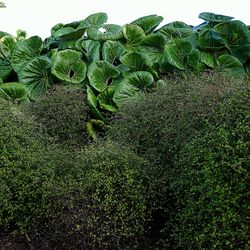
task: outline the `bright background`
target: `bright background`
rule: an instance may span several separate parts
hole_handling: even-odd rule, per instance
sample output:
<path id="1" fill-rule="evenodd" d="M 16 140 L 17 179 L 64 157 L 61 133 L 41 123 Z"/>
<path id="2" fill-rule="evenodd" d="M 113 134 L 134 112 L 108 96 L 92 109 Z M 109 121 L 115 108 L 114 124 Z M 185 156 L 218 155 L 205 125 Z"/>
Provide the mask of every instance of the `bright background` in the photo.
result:
<path id="1" fill-rule="evenodd" d="M 197 25 L 203 21 L 198 18 L 199 13 L 204 12 L 210 12 L 232 16 L 250 26 L 250 0 L 159 0 L 2 0 L 8 8 L 0 9 L 0 31 L 5 31 L 15 35 L 17 29 L 23 29 L 28 33 L 28 37 L 34 35 L 38 35 L 44 39 L 50 35 L 50 30 L 56 23 L 67 23 L 84 19 L 89 15 L 98 12 L 104 12 L 108 14 L 108 23 L 120 24 L 121 25 L 131 22 L 138 18 L 146 15 L 155 14 L 163 16 L 164 20 L 161 25 L 174 21 L 183 21 L 190 25 Z"/>

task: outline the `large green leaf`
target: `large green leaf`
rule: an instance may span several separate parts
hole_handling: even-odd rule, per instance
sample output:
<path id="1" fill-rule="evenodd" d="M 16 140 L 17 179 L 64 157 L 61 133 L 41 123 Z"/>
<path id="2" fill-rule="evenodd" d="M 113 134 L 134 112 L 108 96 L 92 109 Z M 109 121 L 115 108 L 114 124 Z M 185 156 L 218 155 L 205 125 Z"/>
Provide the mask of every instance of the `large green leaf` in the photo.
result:
<path id="1" fill-rule="evenodd" d="M 213 29 L 207 29 L 201 32 L 199 35 L 198 43 L 200 48 L 201 48 L 204 50 L 216 51 L 224 47 L 225 47 L 223 40 L 221 36 L 216 30 L 212 28 Z"/>
<path id="2" fill-rule="evenodd" d="M 154 80 L 152 75 L 149 72 L 145 71 L 137 71 L 139 72 L 134 72 L 126 76 L 118 85 L 115 90 L 114 96 L 113 99 L 117 106 L 120 107 L 127 103 L 128 102 L 132 99 L 136 99 L 139 95 L 149 87 L 151 86 Z"/>
<path id="3" fill-rule="evenodd" d="M 198 66 L 198 64 L 200 60 L 200 53 L 198 49 L 193 49 L 189 55 L 187 56 L 186 67 L 187 69 L 191 69 L 191 70 L 195 71 Z"/>
<path id="4" fill-rule="evenodd" d="M 101 43 L 99 41 L 87 40 L 83 39 L 79 39 L 76 44 L 76 47 L 81 51 L 83 55 L 83 59 L 89 63 L 94 62 L 92 61 L 100 60 L 101 47 Z"/>
<path id="5" fill-rule="evenodd" d="M 87 102 L 90 108 L 90 111 L 94 118 L 99 119 L 103 121 L 105 120 L 103 116 L 99 110 L 98 109 L 98 102 L 96 97 L 90 86 L 87 86 Z"/>
<path id="6" fill-rule="evenodd" d="M 11 56 L 12 52 L 13 51 L 16 44 L 16 41 L 14 37 L 12 36 L 5 36 L 0 39 L 0 58 L 5 58 Z"/>
<path id="7" fill-rule="evenodd" d="M 68 49 L 66 50 L 60 51 L 53 56 L 52 61 L 52 66 L 51 70 L 53 75 L 54 75 L 59 79 L 64 82 L 69 83 L 77 84 L 81 82 L 85 79 L 86 75 L 87 67 L 85 63 L 81 60 L 81 53 L 73 50 Z"/>
<path id="8" fill-rule="evenodd" d="M 64 25 L 60 23 L 53 27 L 51 31 L 52 36 L 50 38 L 50 44 L 53 46 L 57 47 L 61 50 L 66 49 L 75 49 L 77 40 L 81 39 L 84 35 L 88 27 L 88 25 L 83 21 L 79 21 L 70 23 Z M 48 47 L 48 44 L 46 44 L 46 47 Z M 48 41 L 45 42 L 48 43 Z"/>
<path id="9" fill-rule="evenodd" d="M 190 25 L 186 24 L 185 22 L 179 21 L 175 21 L 171 22 L 163 26 L 164 27 L 172 27 L 177 29 L 181 28 L 192 29 Z"/>
<path id="10" fill-rule="evenodd" d="M 99 104 L 101 108 L 110 112 L 116 112 L 118 109 L 113 100 L 114 90 L 115 92 L 115 86 L 109 86 L 108 88 L 97 96 L 97 100 L 99 101 Z"/>
<path id="11" fill-rule="evenodd" d="M 200 54 L 200 61 L 208 66 L 213 69 L 214 68 L 217 66 L 216 60 L 213 54 L 209 53 L 211 52 L 202 51 Z"/>
<path id="12" fill-rule="evenodd" d="M 163 17 L 161 16 L 153 15 L 149 15 L 147 16 L 141 17 L 133 21 L 132 24 L 135 24 L 142 28 L 144 30 L 145 34 L 149 34 L 153 32 L 158 25 L 163 21 Z"/>
<path id="13" fill-rule="evenodd" d="M 79 28 L 67 27 L 63 27 L 54 32 L 53 35 L 54 37 L 61 38 L 65 40 L 73 40 L 75 41 L 79 39 L 83 36 L 85 31 L 86 31 L 87 27 L 81 26 Z"/>
<path id="14" fill-rule="evenodd" d="M 88 72 L 88 76 L 90 84 L 93 88 L 100 92 L 103 92 L 106 88 L 107 90 L 108 86 L 112 84 L 114 78 L 118 77 L 120 73 L 116 68 L 116 67 L 107 61 L 94 61 L 89 67 Z"/>
<path id="15" fill-rule="evenodd" d="M 125 79 L 128 83 L 136 87 L 142 89 L 140 90 L 145 90 L 149 87 L 151 86 L 154 81 L 152 74 L 146 71 L 138 71 L 131 73 L 126 76 Z"/>
<path id="16" fill-rule="evenodd" d="M 122 28 L 121 26 L 114 24 L 105 24 L 100 27 L 98 26 L 92 26 L 89 28 L 88 29 L 87 33 L 89 38 L 95 40 L 102 41 L 113 40 L 117 40 L 123 37 Z"/>
<path id="17" fill-rule="evenodd" d="M 54 36 L 55 32 L 56 32 L 60 29 L 64 27 L 64 24 L 63 23 L 59 23 L 55 25 L 51 28 L 51 35 Z"/>
<path id="18" fill-rule="evenodd" d="M 220 67 L 226 69 L 230 73 L 233 75 L 238 76 L 244 74 L 245 71 L 243 66 L 241 62 L 235 57 L 230 55 L 220 55 L 217 60 Z"/>
<path id="19" fill-rule="evenodd" d="M 174 39 L 165 45 L 164 57 L 168 62 L 169 63 L 179 69 L 184 70 L 186 69 L 187 59 L 188 61 L 188 55 L 190 55 L 193 49 L 193 47 L 191 43 L 187 41 L 184 41 L 180 39 Z"/>
<path id="20" fill-rule="evenodd" d="M 145 36 L 144 30 L 140 27 L 138 25 L 132 24 L 128 24 L 124 26 L 123 30 L 123 34 L 126 40 L 126 46 L 128 49 L 132 49 L 132 50 L 139 46 L 140 43 Z"/>
<path id="21" fill-rule="evenodd" d="M 122 63 L 123 64 L 130 68 L 131 71 L 138 71 L 147 70 L 152 64 L 153 63 L 147 55 L 137 52 L 130 52 L 132 53 L 128 53 L 122 56 L 120 59 Z"/>
<path id="22" fill-rule="evenodd" d="M 158 33 L 162 34 L 168 40 L 175 39 L 180 39 L 188 41 L 192 43 L 194 47 L 196 47 L 198 42 L 197 43 L 198 37 L 198 32 L 194 30 L 190 27 L 182 27 L 178 28 L 168 24 L 159 29 L 157 32 Z"/>
<path id="23" fill-rule="evenodd" d="M 107 61 L 115 65 L 119 64 L 120 57 L 125 53 L 125 49 L 124 47 L 120 42 L 116 41 L 107 41 L 103 44 L 102 51 L 102 56 L 103 60 Z"/>
<path id="24" fill-rule="evenodd" d="M 108 18 L 107 14 L 102 12 L 98 12 L 100 13 L 95 13 L 90 15 L 86 18 L 84 19 L 84 23 L 88 25 L 88 26 L 92 26 L 92 25 L 96 26 L 100 26 L 107 22 Z"/>
<path id="25" fill-rule="evenodd" d="M 163 35 L 155 33 L 153 34 L 148 35 L 140 42 L 140 46 L 146 47 L 149 50 L 153 52 L 163 52 L 164 50 L 164 46 L 166 42 L 166 41 Z"/>
<path id="26" fill-rule="evenodd" d="M 40 57 L 35 58 L 26 65 L 18 74 L 19 82 L 23 83 L 27 88 L 28 89 L 31 96 L 34 97 L 40 96 L 45 94 L 49 86 L 52 85 L 51 72 L 51 61 L 48 57 L 44 56 L 40 56 Z"/>
<path id="27" fill-rule="evenodd" d="M 8 83 L 0 84 L 0 98 L 3 98 L 7 100 L 11 100 L 21 102 L 29 101 L 28 92 L 24 85 L 21 84 L 16 82 L 12 82 Z"/>
<path id="28" fill-rule="evenodd" d="M 10 36 L 12 35 L 8 33 L 3 31 L 0 31 L 0 38 L 2 38 L 4 36 Z"/>
<path id="29" fill-rule="evenodd" d="M 75 29 L 71 27 L 63 27 L 59 29 L 53 33 L 54 38 L 55 37 L 59 37 L 71 39 L 74 38 Z"/>
<path id="30" fill-rule="evenodd" d="M 12 66 L 9 60 L 0 58 L 0 79 L 1 77 L 4 82 L 7 78 L 12 72 L 13 71 Z"/>
<path id="31" fill-rule="evenodd" d="M 152 62 L 157 62 L 161 57 L 164 51 L 164 48 L 166 41 L 163 35 L 161 34 L 156 33 L 148 35 L 141 41 L 139 51 L 144 54 L 145 54 L 149 57 Z"/>
<path id="32" fill-rule="evenodd" d="M 229 21 L 233 19 L 233 17 L 229 16 L 222 15 L 208 12 L 203 12 L 199 14 L 199 18 L 204 20 L 207 21 L 215 23 L 219 23 Z"/>
<path id="33" fill-rule="evenodd" d="M 214 27 L 216 31 L 220 34 L 224 41 L 225 45 L 232 55 L 237 56 L 238 59 L 244 63 L 248 58 L 248 46 L 250 43 L 250 32 L 247 27 L 243 22 L 235 20 L 237 21 L 226 22 L 219 24 Z"/>
<path id="34" fill-rule="evenodd" d="M 40 37 L 36 36 L 33 36 L 28 39 L 21 40 L 17 42 L 15 47 L 12 53 L 11 61 L 13 69 L 18 73 L 25 65 L 35 57 L 39 55 L 42 49 L 42 40 Z"/>
<path id="35" fill-rule="evenodd" d="M 141 92 L 140 88 L 137 87 L 131 84 L 126 80 L 128 79 L 125 79 L 121 81 L 116 88 L 115 91 L 113 99 L 116 104 L 119 108 L 132 100 L 130 99 L 135 99 L 139 96 Z"/>
<path id="36" fill-rule="evenodd" d="M 229 47 L 236 45 L 242 45 L 250 43 L 250 32 L 247 27 L 243 22 L 236 20 L 234 21 L 233 21 L 221 23 L 215 26 L 214 28 L 222 37 L 226 45 Z"/>

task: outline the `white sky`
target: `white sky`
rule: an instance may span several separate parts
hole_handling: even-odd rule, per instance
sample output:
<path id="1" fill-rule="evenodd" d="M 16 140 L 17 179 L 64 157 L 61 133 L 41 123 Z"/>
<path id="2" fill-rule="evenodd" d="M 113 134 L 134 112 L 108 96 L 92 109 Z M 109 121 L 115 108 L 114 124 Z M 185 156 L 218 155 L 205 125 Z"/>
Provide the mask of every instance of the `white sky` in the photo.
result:
<path id="1" fill-rule="evenodd" d="M 146 15 L 155 14 L 163 16 L 164 20 L 161 25 L 174 21 L 182 21 L 192 25 L 197 25 L 203 21 L 198 18 L 199 13 L 204 12 L 210 12 L 232 16 L 250 26 L 250 0 L 3 0 L 8 8 L 0 9 L 0 30 L 8 32 L 14 35 L 17 29 L 23 29 L 28 33 L 28 37 L 38 35 L 44 39 L 50 35 L 50 30 L 56 23 L 67 23 L 84 19 L 89 15 L 98 12 L 104 12 L 108 14 L 108 23 L 120 24 L 121 25 L 131 22 L 138 18 Z"/>

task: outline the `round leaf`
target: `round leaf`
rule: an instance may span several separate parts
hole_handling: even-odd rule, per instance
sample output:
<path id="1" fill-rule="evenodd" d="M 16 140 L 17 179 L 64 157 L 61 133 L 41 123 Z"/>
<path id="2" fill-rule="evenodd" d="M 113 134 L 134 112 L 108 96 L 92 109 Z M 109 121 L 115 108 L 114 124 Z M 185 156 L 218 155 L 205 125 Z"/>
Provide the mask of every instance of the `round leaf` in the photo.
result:
<path id="1" fill-rule="evenodd" d="M 96 26 L 92 26 L 88 29 L 87 33 L 89 38 L 95 40 L 102 41 L 113 40 L 117 40 L 123 37 L 122 28 L 121 26 L 114 24 L 105 24 L 100 27 Z"/>
<path id="2" fill-rule="evenodd" d="M 20 82 L 27 86 L 27 88 L 29 91 L 31 96 L 34 97 L 43 95 L 46 93 L 47 89 L 51 84 L 52 86 L 52 80 L 50 76 L 50 74 L 51 62 L 49 58 L 44 56 L 43 56 L 35 58 L 31 61 L 18 73 L 19 81 Z"/>
<path id="3" fill-rule="evenodd" d="M 4 56 L 5 58 L 11 56 L 12 52 L 13 51 L 16 44 L 16 41 L 14 37 L 12 36 L 5 36 L 0 39 L 0 48 L 1 52 Z M 1 54 L 0 56 L 1 58 Z"/>
<path id="4" fill-rule="evenodd" d="M 13 69 L 18 73 L 25 65 L 35 57 L 39 55 L 42 49 L 42 40 L 41 38 L 37 36 L 33 36 L 28 39 L 21 40 L 17 42 L 15 47 L 12 53 L 11 61 Z"/>
<path id="5" fill-rule="evenodd" d="M 237 76 L 245 73 L 244 68 L 242 64 L 236 57 L 229 55 L 220 55 L 217 60 L 220 67 L 229 70 L 227 71 L 233 75 Z"/>
<path id="6" fill-rule="evenodd" d="M 125 53 L 125 49 L 123 45 L 120 42 L 116 41 L 106 41 L 103 45 L 102 52 L 102 56 L 104 60 L 109 62 L 115 65 L 118 64 L 120 59 L 119 58 Z"/>
<path id="7" fill-rule="evenodd" d="M 141 89 L 141 90 L 145 90 L 148 87 L 154 82 L 154 78 L 153 78 L 152 74 L 146 71 L 136 71 L 138 72 L 134 72 L 125 77 L 125 79 L 128 83 Z"/>
<path id="8" fill-rule="evenodd" d="M 52 61 L 52 74 L 62 81 L 69 83 L 77 84 L 81 82 L 85 79 L 86 75 L 87 66 L 86 65 L 81 59 L 81 53 L 73 50 L 68 49 L 66 50 L 60 51 L 53 56 Z"/>
<path id="9" fill-rule="evenodd" d="M 216 30 L 212 29 L 209 29 L 205 30 L 199 34 L 199 38 L 198 41 L 199 47 L 205 50 L 216 51 L 224 47 L 225 47 L 223 40 L 221 36 Z"/>
<path id="10" fill-rule="evenodd" d="M 123 30 L 123 34 L 126 39 L 127 40 L 126 45 L 128 49 L 133 49 L 138 46 L 139 46 L 140 43 L 145 36 L 145 34 L 142 28 L 137 25 L 133 24 L 128 24 L 124 26 Z"/>
<path id="11" fill-rule="evenodd" d="M 85 23 L 89 26 L 95 25 L 96 26 L 101 26 L 103 24 L 107 22 L 108 18 L 107 14 L 102 12 L 98 12 L 100 13 L 96 13 L 89 15 L 86 19 L 85 17 L 84 23 Z"/>
<path id="12" fill-rule="evenodd" d="M 158 25 L 163 21 L 163 17 L 161 16 L 153 15 L 149 15 L 137 19 L 132 22 L 132 24 L 135 24 L 142 28 L 144 30 L 145 34 L 149 34 L 153 32 Z"/>
<path id="13" fill-rule="evenodd" d="M 97 96 L 97 100 L 99 101 L 99 104 L 101 108 L 110 112 L 116 112 L 118 110 L 113 100 L 114 90 L 115 92 L 115 86 L 111 86 Z"/>
<path id="14" fill-rule="evenodd" d="M 158 61 L 161 57 L 164 51 L 164 48 L 166 41 L 163 35 L 161 34 L 154 33 L 147 36 L 141 41 L 139 51 L 142 53 L 147 55 L 153 63 Z"/>
<path id="15" fill-rule="evenodd" d="M 83 58 L 89 63 L 94 62 L 92 61 L 100 60 L 100 55 L 101 45 L 99 41 L 88 40 L 80 39 L 76 44 L 77 48 L 83 53 Z"/>
<path id="16" fill-rule="evenodd" d="M 228 16 L 217 14 L 212 13 L 208 12 L 203 12 L 199 14 L 199 18 L 204 20 L 207 21 L 217 23 L 229 21 L 233 19 L 233 17 L 229 16 Z"/>
<path id="17" fill-rule="evenodd" d="M 200 53 L 200 61 L 205 64 L 211 68 L 215 68 L 217 66 L 216 61 L 214 55 L 208 52 L 203 51 L 203 52 Z"/>
<path id="18" fill-rule="evenodd" d="M 176 39 L 172 40 L 168 43 L 165 46 L 164 56 L 167 61 L 172 65 L 182 70 L 186 69 L 186 63 L 187 57 L 190 53 L 191 54 L 193 48 L 191 43 L 187 41 L 184 41 L 179 39 Z"/>
<path id="19" fill-rule="evenodd" d="M 21 102 L 26 101 L 29 99 L 28 96 L 28 92 L 24 85 L 21 84 L 16 82 L 12 82 L 8 83 L 0 84 L 0 97 L 5 99 L 8 100 L 18 101 Z"/>
<path id="20" fill-rule="evenodd" d="M 133 52 L 131 53 L 125 54 L 125 55 L 120 58 L 122 59 L 120 59 L 123 64 L 127 66 L 133 71 L 137 71 L 146 70 L 151 66 L 152 66 L 152 62 L 148 56 L 144 54 L 137 52 Z"/>
<path id="21" fill-rule="evenodd" d="M 114 96 L 113 99 L 116 104 L 119 108 L 121 107 L 133 99 L 136 99 L 140 94 L 141 90 L 137 87 L 129 83 L 128 82 L 125 78 L 124 80 L 119 83 L 115 90 Z"/>
<path id="22" fill-rule="evenodd" d="M 88 72 L 88 76 L 90 84 L 93 88 L 100 92 L 103 92 L 108 86 L 112 84 L 113 78 L 114 78 L 118 77 L 120 73 L 115 67 L 115 66 L 110 63 L 106 61 L 96 61 L 90 65 Z"/>
<path id="23" fill-rule="evenodd" d="M 13 70 L 11 64 L 9 60 L 0 58 L 0 79 L 1 77 L 4 82 L 10 74 L 11 74 Z"/>
<path id="24" fill-rule="evenodd" d="M 246 62 L 248 58 L 248 54 L 249 50 L 248 46 L 250 43 L 250 32 L 245 24 L 240 21 L 233 21 L 229 22 L 225 22 L 217 25 L 213 28 L 222 36 L 225 45 L 232 55 L 238 58 L 242 63 Z"/>

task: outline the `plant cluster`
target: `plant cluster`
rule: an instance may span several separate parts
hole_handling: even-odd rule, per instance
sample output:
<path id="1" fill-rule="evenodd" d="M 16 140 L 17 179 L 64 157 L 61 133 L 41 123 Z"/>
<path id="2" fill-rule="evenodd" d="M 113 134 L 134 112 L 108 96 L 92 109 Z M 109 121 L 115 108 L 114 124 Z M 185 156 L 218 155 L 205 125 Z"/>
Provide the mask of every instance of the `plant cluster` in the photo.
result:
<path id="1" fill-rule="evenodd" d="M 248 85 L 248 90 L 237 90 L 238 94 L 226 100 L 220 107 L 220 111 L 215 114 L 213 118 L 213 122 L 208 123 L 204 132 L 199 133 L 188 143 L 182 148 L 175 158 L 174 168 L 171 175 L 171 185 L 175 193 L 177 210 L 173 213 L 174 235 L 179 245 L 185 249 L 247 249 L 249 246 L 249 226 L 247 222 L 249 207 L 247 203 L 248 197 L 248 190 L 250 159 L 249 157 L 250 143 L 250 101 L 249 96 L 250 90 Z"/>
<path id="2" fill-rule="evenodd" d="M 98 12 L 82 20 L 68 24 L 57 24 L 51 30 L 51 36 L 43 41 L 37 36 L 26 38 L 25 32 L 19 31 L 16 37 L 0 31 L 0 209 L 0 249 L 208 249 L 249 249 L 247 217 L 249 210 L 247 202 L 247 183 L 249 176 L 250 107 L 249 63 L 250 30 L 247 26 L 231 17 L 206 13 L 199 14 L 205 22 L 195 27 L 179 22 L 174 22 L 157 29 L 163 18 L 156 15 L 143 17 L 123 26 L 107 23 L 107 14 Z M 95 128 L 105 129 L 101 138 L 96 135 Z M 90 143 L 89 136 L 96 139 Z"/>
<path id="3" fill-rule="evenodd" d="M 54 139 L 55 142 L 62 145 L 64 144 L 68 147 L 79 148 L 83 147 L 88 143 L 90 138 L 87 134 L 86 127 L 87 122 L 89 118 L 89 109 L 86 103 L 86 96 L 81 89 L 69 89 L 63 86 L 55 86 L 49 90 L 46 95 L 43 96 L 34 102 L 30 102 L 25 105 L 21 107 L 23 112 L 30 116 L 34 116 L 37 122 L 43 126 L 49 136 Z"/>
<path id="4" fill-rule="evenodd" d="M 51 28 L 51 36 L 42 41 L 41 37 L 35 36 L 26 39 L 24 34 L 16 37 L 4 32 L 0 33 L 0 78 L 2 83 L 0 87 L 0 95 L 7 99 L 16 99 L 21 102 L 44 95 L 51 86 L 58 83 L 82 85 L 87 89 L 87 99 L 93 118 L 105 122 L 105 113 L 114 112 L 130 100 L 137 97 L 142 92 L 148 91 L 162 83 L 161 79 L 165 75 L 175 71 L 183 72 L 184 71 L 199 72 L 209 69 L 224 68 L 236 76 L 245 72 L 249 73 L 249 55 L 250 33 L 249 28 L 243 23 L 231 17 L 205 12 L 198 16 L 206 22 L 194 27 L 179 21 L 173 22 L 157 28 L 163 20 L 162 16 L 152 15 L 141 17 L 126 25 L 107 24 L 108 16 L 104 13 L 95 13 L 82 20 L 66 24 L 60 23 Z M 88 123 L 88 131 L 94 137 L 94 122 Z"/>

